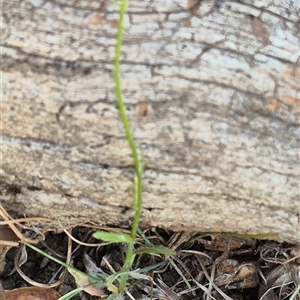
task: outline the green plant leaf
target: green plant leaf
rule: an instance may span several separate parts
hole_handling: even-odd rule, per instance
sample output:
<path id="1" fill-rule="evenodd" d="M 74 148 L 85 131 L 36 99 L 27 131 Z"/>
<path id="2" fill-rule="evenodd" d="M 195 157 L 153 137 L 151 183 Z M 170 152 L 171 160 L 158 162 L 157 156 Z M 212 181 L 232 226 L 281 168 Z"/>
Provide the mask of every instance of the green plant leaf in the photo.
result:
<path id="1" fill-rule="evenodd" d="M 111 284 L 107 286 L 107 289 L 113 293 L 117 295 L 118 293 L 119 295 L 118 287 L 113 284 Z"/>
<path id="2" fill-rule="evenodd" d="M 134 251 L 135 254 L 157 254 L 174 255 L 175 253 L 175 251 L 169 248 L 162 245 L 154 245 L 152 246 L 142 247 L 135 250 Z"/>
<path id="3" fill-rule="evenodd" d="M 134 240 L 130 235 L 122 233 L 107 232 L 103 231 L 98 231 L 93 234 L 93 237 L 97 239 L 102 240 L 106 242 L 121 243 L 133 243 L 134 241 Z"/>

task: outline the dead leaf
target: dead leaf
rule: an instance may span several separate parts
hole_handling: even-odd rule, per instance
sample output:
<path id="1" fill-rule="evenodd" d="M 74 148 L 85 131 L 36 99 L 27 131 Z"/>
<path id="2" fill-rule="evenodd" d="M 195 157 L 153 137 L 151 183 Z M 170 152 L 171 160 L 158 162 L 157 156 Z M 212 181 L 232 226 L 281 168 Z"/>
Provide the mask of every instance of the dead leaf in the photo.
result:
<path id="1" fill-rule="evenodd" d="M 258 268 L 256 264 L 252 262 L 247 262 L 240 264 L 237 260 L 231 259 L 226 259 L 220 263 L 217 267 L 217 273 L 218 277 L 214 280 L 217 286 L 230 286 L 232 290 L 232 288 L 253 288 L 257 286 L 258 274 Z"/>
<path id="2" fill-rule="evenodd" d="M 18 244 L 17 242 L 19 239 L 16 235 L 9 227 L 9 226 L 0 225 L 0 252 L 6 245 L 13 246 L 17 246 Z"/>
<path id="3" fill-rule="evenodd" d="M 69 273 L 73 276 L 76 282 L 77 286 L 82 287 L 86 286 L 91 284 L 92 282 L 87 274 L 85 274 L 82 272 L 74 270 L 75 269 L 68 268 Z M 103 291 L 104 285 L 100 285 L 99 288 L 97 286 L 93 286 L 85 287 L 84 290 L 86 292 L 93 296 L 98 296 L 102 298 L 108 297 L 107 296 Z"/>
<path id="4" fill-rule="evenodd" d="M 6 299 L 9 300 L 56 300 L 60 298 L 61 297 L 59 293 L 54 290 L 45 288 L 33 287 L 26 287 L 24 288 L 20 288 L 12 290 L 5 290 Z M 0 300 L 3 300 L 2 296 L 0 294 Z"/>

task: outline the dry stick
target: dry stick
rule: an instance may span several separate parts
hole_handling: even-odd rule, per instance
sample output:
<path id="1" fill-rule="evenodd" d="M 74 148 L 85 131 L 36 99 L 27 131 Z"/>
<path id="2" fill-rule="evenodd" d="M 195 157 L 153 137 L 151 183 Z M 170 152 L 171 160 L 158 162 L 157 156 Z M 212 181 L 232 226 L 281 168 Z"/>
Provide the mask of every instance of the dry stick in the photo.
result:
<path id="1" fill-rule="evenodd" d="M 105 226 L 101 226 L 97 224 L 92 222 L 86 223 L 79 223 L 77 222 L 72 224 L 68 223 L 68 225 L 65 225 L 60 222 L 62 221 L 41 217 L 31 217 L 25 218 L 11 219 L 11 218 L 7 212 L 0 203 L 0 215 L 4 220 L 0 220 L 0 225 L 4 225 L 17 224 L 21 227 L 26 229 L 30 229 L 32 228 L 22 224 L 19 223 L 26 222 L 39 222 L 52 223 L 56 222 L 61 225 L 59 228 L 57 228 L 46 230 L 49 231 L 62 230 L 62 228 L 66 229 L 73 228 L 79 226 L 84 227 L 99 229 L 111 232 L 117 232 L 130 233 L 130 231 L 125 229 L 119 228 L 109 227 Z M 4 216 L 8 216 L 5 219 Z"/>
<path id="2" fill-rule="evenodd" d="M 18 247 L 19 245 L 19 243 L 17 242 L 10 241 L 4 240 L 0 240 L 0 245 L 3 245 L 11 247 Z"/>
<path id="3" fill-rule="evenodd" d="M 25 218 L 11 219 L 8 221 L 0 221 L 0 225 L 7 225 L 16 223 L 18 224 L 22 222 L 26 222 L 39 221 L 47 222 L 48 223 L 53 222 L 53 220 L 46 218 L 38 217 L 34 217 L 36 218 Z M 4 210 L 3 206 L 1 209 Z M 1 203 L 0 205 L 1 207 Z"/>
<path id="4" fill-rule="evenodd" d="M 46 218 L 29 218 L 11 219 L 11 218 L 7 212 L 0 203 L 0 215 L 4 220 L 5 221 L 0 221 L 0 225 L 8 225 L 10 228 L 21 242 L 24 241 L 31 244 L 36 244 L 45 239 L 42 233 L 40 233 L 43 237 L 42 239 L 31 239 L 24 237 L 20 231 L 14 224 L 18 224 L 19 226 L 24 227 L 25 226 L 18 223 L 22 222 L 37 221 L 50 222 L 48 223 L 53 222 L 53 220 Z M 67 228 L 68 228 L 76 226 L 91 227 L 90 226 L 89 224 L 85 224 L 77 223 L 75 226 L 75 224 L 67 226 L 63 226 L 59 229 L 63 231 L 73 240 L 73 241 L 84 246 L 88 246 L 92 247 L 101 246 L 109 244 L 109 243 L 90 244 L 82 242 L 73 237 L 67 230 Z M 4 245 L 17 247 L 20 243 L 16 242 L 0 240 L 0 244 L 4 244 Z M 111 228 L 105 227 L 106 230 L 111 230 Z M 28 227 L 27 227 L 29 229 L 33 229 Z M 99 226 L 95 226 L 98 227 L 99 229 Z"/>
<path id="5" fill-rule="evenodd" d="M 69 238 L 70 238 L 75 242 L 78 244 L 85 246 L 92 247 L 98 247 L 107 245 L 111 244 L 111 242 L 101 243 L 91 244 L 93 243 L 86 243 L 81 241 L 77 239 L 73 236 L 72 235 L 69 231 L 63 228 L 63 230 Z"/>
<path id="6" fill-rule="evenodd" d="M 24 237 L 14 224 L 13 222 L 10 222 L 11 220 L 10 216 L 8 214 L 1 204 L 0 205 L 0 215 L 4 220 L 8 222 L 8 225 L 15 234 L 20 240 L 21 241 L 25 241 L 32 244 L 36 244 L 40 242 L 42 240 L 38 239 L 31 239 Z"/>

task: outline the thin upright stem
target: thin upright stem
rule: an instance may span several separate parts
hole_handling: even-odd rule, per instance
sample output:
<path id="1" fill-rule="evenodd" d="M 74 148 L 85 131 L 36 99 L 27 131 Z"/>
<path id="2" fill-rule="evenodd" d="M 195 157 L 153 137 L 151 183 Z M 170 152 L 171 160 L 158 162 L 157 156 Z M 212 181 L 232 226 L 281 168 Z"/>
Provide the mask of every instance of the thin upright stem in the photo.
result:
<path id="1" fill-rule="evenodd" d="M 120 69 L 121 53 L 122 44 L 123 40 L 124 24 L 124 18 L 126 14 L 128 4 L 128 0 L 122 0 L 120 8 L 120 14 L 118 26 L 117 42 L 116 45 L 114 67 L 114 72 L 116 87 L 116 93 L 119 110 L 123 124 L 127 140 L 131 149 L 134 161 L 135 169 L 134 192 L 134 204 L 135 214 L 132 227 L 131 234 L 132 238 L 135 239 L 141 214 L 142 208 L 142 194 L 143 180 L 142 176 L 143 170 L 144 165 L 142 157 L 142 151 L 137 148 L 135 143 L 128 119 L 125 108 L 123 99 L 123 95 L 121 85 L 121 73 Z M 134 243 L 129 243 L 127 248 L 126 257 L 124 265 L 124 272 L 129 271 L 132 265 L 134 258 Z M 126 273 L 121 277 L 119 292 L 122 294 L 124 291 L 128 277 Z"/>

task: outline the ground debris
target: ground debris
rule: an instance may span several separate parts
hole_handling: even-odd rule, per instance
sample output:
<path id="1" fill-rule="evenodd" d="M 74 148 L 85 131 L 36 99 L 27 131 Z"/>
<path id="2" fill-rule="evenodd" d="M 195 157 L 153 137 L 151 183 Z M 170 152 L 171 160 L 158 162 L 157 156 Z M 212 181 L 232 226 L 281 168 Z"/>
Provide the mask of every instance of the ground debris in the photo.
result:
<path id="1" fill-rule="evenodd" d="M 300 282 L 299 275 L 299 246 L 274 241 L 249 239 L 224 236 L 208 236 L 194 240 L 198 233 L 178 233 L 157 228 L 143 230 L 144 238 L 138 238 L 136 248 L 145 245 L 145 239 L 155 245 L 163 245 L 171 248 L 176 251 L 176 256 L 143 254 L 136 257 L 130 277 L 134 284 L 127 292 L 124 299 L 163 299 L 170 300 L 179 299 L 186 300 L 207 299 L 254 300 L 288 299 Z M 72 238 L 72 260 L 74 267 L 89 274 L 98 273 L 111 275 L 122 270 L 126 251 L 126 244 L 101 244 L 93 238 L 93 233 L 98 230 L 94 227 L 79 226 L 68 231 Z M 62 271 L 58 265 L 27 248 L 27 260 L 22 266 L 22 271 L 33 280 L 46 284 L 57 280 Z M 36 245 L 40 248 L 64 261 L 67 256 L 67 250 L 70 237 L 62 230 L 45 232 L 45 240 Z M 27 282 L 16 272 L 9 276 L 15 266 L 15 258 L 19 248 L 11 248 L 4 256 L 6 264 L 0 275 L 0 279 L 4 289 L 12 289 L 27 286 Z M 63 295 L 76 288 L 75 279 L 69 273 L 56 291 Z M 97 298 L 82 292 L 72 299 L 92 300 Z M 149 267 L 149 272 L 141 274 L 137 270 Z M 112 292 L 101 285 L 104 295 Z M 110 286 L 116 289 L 118 285 L 117 281 Z"/>

